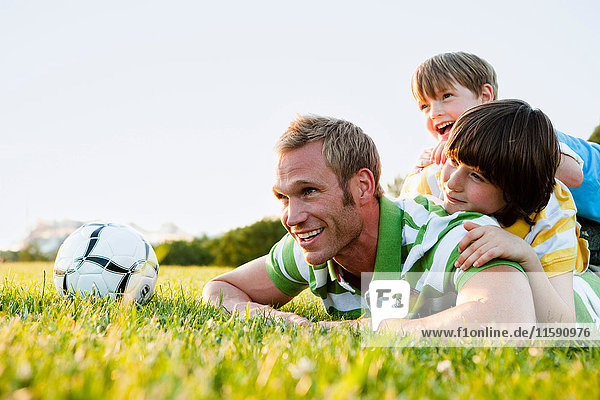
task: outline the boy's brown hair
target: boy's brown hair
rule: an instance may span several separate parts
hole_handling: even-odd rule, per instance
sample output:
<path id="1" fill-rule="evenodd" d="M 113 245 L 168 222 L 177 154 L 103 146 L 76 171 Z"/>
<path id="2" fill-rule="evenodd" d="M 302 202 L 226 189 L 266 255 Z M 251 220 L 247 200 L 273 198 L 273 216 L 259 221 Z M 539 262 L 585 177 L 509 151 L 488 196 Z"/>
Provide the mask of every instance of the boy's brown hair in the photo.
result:
<path id="1" fill-rule="evenodd" d="M 450 52 L 436 55 L 423 62 L 417 69 L 413 75 L 411 83 L 412 93 L 415 99 L 420 102 L 426 102 L 426 97 L 431 99 L 435 98 L 438 92 L 449 89 L 453 81 L 467 88 L 477 95 L 481 93 L 483 85 L 490 84 L 493 90 L 493 100 L 497 99 L 498 86 L 496 73 L 493 67 L 485 60 L 473 54 L 462 52 Z"/>
<path id="2" fill-rule="evenodd" d="M 479 171 L 487 179 L 502 190 L 507 205 L 494 215 L 504 227 L 514 224 L 520 217 L 533 226 L 533 217 L 546 206 L 555 186 L 555 175 L 560 159 L 559 144 L 551 122 L 545 114 L 538 109 L 533 109 L 526 102 L 519 100 L 499 100 L 474 107 L 461 115 L 454 125 L 445 148 L 447 156 Z"/>

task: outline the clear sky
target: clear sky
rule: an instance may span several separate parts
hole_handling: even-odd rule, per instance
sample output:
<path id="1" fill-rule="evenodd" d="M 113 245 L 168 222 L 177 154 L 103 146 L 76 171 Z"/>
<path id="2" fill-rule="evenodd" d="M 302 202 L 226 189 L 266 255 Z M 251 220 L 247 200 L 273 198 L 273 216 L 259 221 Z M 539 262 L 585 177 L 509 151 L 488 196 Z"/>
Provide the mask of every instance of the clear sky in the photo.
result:
<path id="1" fill-rule="evenodd" d="M 378 143 L 383 163 L 383 184 L 391 182 L 396 175 L 409 171 L 422 148 L 433 145 L 410 93 L 410 77 L 420 62 L 437 53 L 461 50 L 476 53 L 493 64 L 499 74 L 500 98 L 521 98 L 546 112 L 558 129 L 585 139 L 600 122 L 600 4 L 597 0 L 547 1 L 508 0 L 500 2 L 474 1 L 312 1 L 78 1 L 0 0 L 0 250 L 14 246 L 39 219 L 106 220 L 135 223 L 152 230 L 170 220 L 191 234 L 217 234 L 279 212 L 279 207 L 270 190 L 273 182 L 273 143 L 297 114 L 314 113 L 347 119 L 361 126 Z"/>

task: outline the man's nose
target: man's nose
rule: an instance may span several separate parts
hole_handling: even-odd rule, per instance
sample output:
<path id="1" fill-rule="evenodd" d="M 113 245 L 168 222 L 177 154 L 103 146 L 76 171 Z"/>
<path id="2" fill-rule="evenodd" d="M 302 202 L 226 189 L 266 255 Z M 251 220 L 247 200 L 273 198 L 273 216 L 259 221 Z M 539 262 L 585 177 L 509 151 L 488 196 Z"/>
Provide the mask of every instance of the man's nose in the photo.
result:
<path id="1" fill-rule="evenodd" d="M 302 223 L 306 221 L 308 215 L 303 204 L 300 200 L 296 200 L 290 199 L 287 206 L 286 210 L 284 212 L 284 217 L 286 225 L 291 227 Z"/>

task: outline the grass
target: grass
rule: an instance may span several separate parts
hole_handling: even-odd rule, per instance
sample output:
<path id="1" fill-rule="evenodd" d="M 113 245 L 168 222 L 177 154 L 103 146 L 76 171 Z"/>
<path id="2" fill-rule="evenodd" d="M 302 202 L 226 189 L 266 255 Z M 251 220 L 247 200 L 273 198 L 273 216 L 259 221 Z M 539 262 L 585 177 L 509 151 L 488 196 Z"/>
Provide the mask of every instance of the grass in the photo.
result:
<path id="1" fill-rule="evenodd" d="M 205 281 L 228 269 L 207 267 L 161 267 L 157 290 L 151 302 L 144 307 L 126 306 L 113 301 L 75 300 L 63 297 L 54 289 L 51 264 L 0 264 L 0 398 L 29 399 L 174 399 L 209 398 L 259 399 L 266 398 L 388 399 L 398 398 L 466 399 L 477 398 L 600 398 L 600 377 L 595 371 L 600 360 L 600 350 L 596 348 L 364 348 L 358 333 L 350 329 L 330 330 L 298 328 L 263 319 L 237 320 L 199 300 Z M 320 304 L 309 294 L 304 294 L 285 307 L 315 320 L 328 318 Z"/>

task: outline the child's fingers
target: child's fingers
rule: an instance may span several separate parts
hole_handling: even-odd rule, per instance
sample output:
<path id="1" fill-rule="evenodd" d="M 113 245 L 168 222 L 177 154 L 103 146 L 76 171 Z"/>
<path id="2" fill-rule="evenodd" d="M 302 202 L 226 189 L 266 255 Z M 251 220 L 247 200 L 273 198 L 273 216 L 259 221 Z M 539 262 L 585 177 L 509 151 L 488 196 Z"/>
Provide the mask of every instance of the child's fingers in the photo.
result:
<path id="1" fill-rule="evenodd" d="M 471 255 L 477 251 L 483 244 L 483 243 L 475 241 L 475 242 L 470 243 L 465 249 L 461 250 L 460 251 L 460 246 L 459 248 L 460 254 L 455 263 L 455 267 L 460 268 L 465 264 Z"/>
<path id="2" fill-rule="evenodd" d="M 458 245 L 458 248 L 461 253 L 470 246 L 474 242 L 478 239 L 482 237 L 485 232 L 485 227 L 478 226 L 477 224 L 471 223 L 465 223 L 464 226 L 467 232 Z M 470 226 L 474 224 L 476 226 Z"/>
<path id="3" fill-rule="evenodd" d="M 425 167 L 426 167 L 432 163 L 431 158 L 432 149 L 425 149 L 417 161 L 416 166 L 417 169 L 421 169 Z"/>
<path id="4" fill-rule="evenodd" d="M 460 246 L 464 244 L 462 241 L 459 245 L 459 250 L 460 254 L 455 263 L 455 266 L 460 267 L 465 264 L 470 257 L 480 249 L 484 246 L 487 246 L 487 241 L 483 240 L 472 240 L 467 243 L 463 250 Z M 472 231 L 467 234 L 463 240 L 465 242 L 469 240 L 469 236 L 474 232 Z M 476 260 L 475 259 L 471 259 L 471 263 Z"/>
<path id="5" fill-rule="evenodd" d="M 494 244 L 490 243 L 484 243 L 484 244 L 471 251 L 466 254 L 461 254 L 457 260 L 455 264 L 456 267 L 465 270 L 469 269 L 471 266 L 475 267 L 479 267 L 491 260 L 498 257 L 498 249 Z"/>
<path id="6" fill-rule="evenodd" d="M 439 145 L 433 150 L 431 157 L 432 162 L 436 164 L 441 164 L 441 160 L 444 149 L 444 147 Z"/>
<path id="7" fill-rule="evenodd" d="M 446 160 L 447 160 L 447 156 L 445 152 L 446 151 L 442 151 L 440 163 L 438 163 L 442 165 L 445 164 Z"/>
<path id="8" fill-rule="evenodd" d="M 499 257 L 497 247 L 490 246 L 485 249 L 481 249 L 472 254 L 465 262 L 461 269 L 466 270 L 471 266 L 476 267 L 480 267 L 490 261 L 494 259 Z"/>
<path id="9" fill-rule="evenodd" d="M 428 159 L 419 159 L 417 162 L 417 168 L 421 168 L 421 169 L 428 166 L 429 165 L 431 165 L 431 161 Z"/>
<path id="10" fill-rule="evenodd" d="M 439 142 L 437 146 L 433 149 L 431 156 L 431 161 L 436 164 L 442 164 L 442 159 L 444 155 L 444 150 L 447 140 L 442 140 L 444 141 Z"/>
<path id="11" fill-rule="evenodd" d="M 482 226 L 480 225 L 470 221 L 466 221 L 463 226 L 468 231 L 470 231 L 476 228 Z"/>

